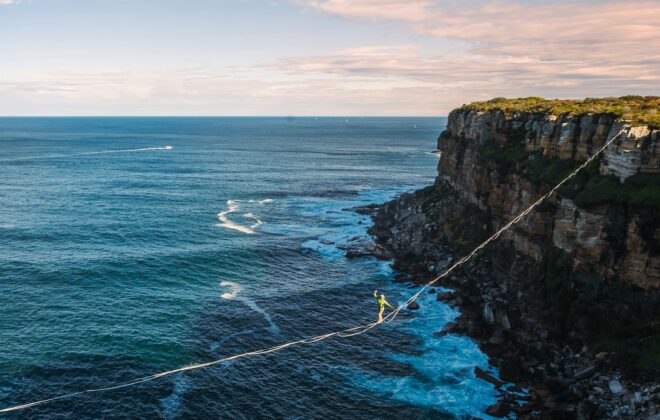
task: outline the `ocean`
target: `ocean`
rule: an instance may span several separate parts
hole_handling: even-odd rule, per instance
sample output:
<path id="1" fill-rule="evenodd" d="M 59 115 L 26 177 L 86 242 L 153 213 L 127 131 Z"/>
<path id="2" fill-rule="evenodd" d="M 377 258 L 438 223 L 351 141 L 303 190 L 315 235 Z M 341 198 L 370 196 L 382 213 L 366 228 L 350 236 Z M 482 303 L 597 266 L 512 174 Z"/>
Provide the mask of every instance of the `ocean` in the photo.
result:
<path id="1" fill-rule="evenodd" d="M 357 206 L 386 201 L 401 193 L 432 184 L 439 159 L 431 153 L 446 118 L 208 118 L 0 118 L 0 408 L 91 388 L 101 387 L 162 371 L 370 322 L 377 315 L 372 290 L 382 290 L 393 304 L 402 302 L 415 291 L 408 284 L 395 284 L 389 262 L 372 259 L 348 259 L 337 246 L 367 237 L 369 218 L 349 210 Z M 494 386 L 473 376 L 476 365 L 497 375 L 471 338 L 451 334 L 438 339 L 434 334 L 459 315 L 458 311 L 424 294 L 419 311 L 407 311 L 393 323 L 352 338 L 334 339 L 175 375 L 127 388 L 67 398 L 23 410 L 15 417 L 82 418 L 375 418 L 487 418 L 483 411 L 497 400 Z"/>

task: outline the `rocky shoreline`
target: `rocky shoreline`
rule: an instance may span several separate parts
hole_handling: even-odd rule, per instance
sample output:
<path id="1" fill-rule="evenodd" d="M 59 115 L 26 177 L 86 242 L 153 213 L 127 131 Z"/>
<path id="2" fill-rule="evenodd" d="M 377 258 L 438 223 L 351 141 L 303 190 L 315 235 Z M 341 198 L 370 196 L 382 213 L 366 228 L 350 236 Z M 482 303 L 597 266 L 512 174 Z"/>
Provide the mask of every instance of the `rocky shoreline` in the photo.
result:
<path id="1" fill-rule="evenodd" d="M 558 190 L 458 269 L 438 285 L 455 290 L 455 295 L 438 295 L 461 308 L 463 316 L 438 334 L 459 333 L 473 337 L 499 370 L 502 379 L 529 390 L 525 404 L 519 404 L 521 397 L 489 378 L 501 392 L 502 400 L 487 410 L 493 416 L 570 419 L 623 418 L 660 420 L 660 255 L 660 132 L 656 126 L 627 122 L 607 112 L 553 113 L 502 108 L 502 100 L 494 100 L 488 107 L 467 105 L 450 112 L 446 130 L 438 137 L 438 149 L 441 153 L 435 184 L 385 203 L 357 209 L 373 218 L 373 242 L 359 245 L 359 239 L 345 248 L 348 257 L 374 256 L 394 261 L 398 281 L 427 282 L 446 270 L 453 258 L 467 255 L 556 186 Z M 577 174 L 573 171 L 608 143 L 608 147 Z"/>
<path id="2" fill-rule="evenodd" d="M 577 340 L 573 342 L 560 339 L 540 326 L 544 324 L 529 314 L 522 314 L 520 319 L 510 319 L 509 311 L 500 311 L 504 307 L 514 307 L 521 304 L 496 274 L 498 269 L 487 257 L 479 256 L 437 285 L 454 291 L 439 293 L 433 288 L 428 293 L 436 293 L 437 300 L 460 309 L 462 316 L 436 333 L 438 337 L 448 334 L 466 335 L 474 339 L 500 373 L 501 381 L 482 371 L 474 370 L 477 376 L 495 385 L 499 393 L 500 401 L 487 409 L 486 414 L 495 417 L 515 416 L 521 419 L 541 418 L 556 419 L 598 419 L 603 418 L 660 419 L 660 383 L 638 384 L 625 379 L 621 372 L 610 362 L 610 355 L 604 352 L 595 353 Z M 343 246 L 348 258 L 369 257 L 392 260 L 394 268 L 398 271 L 394 281 L 423 284 L 431 280 L 452 262 L 454 256 L 447 244 L 432 240 L 420 232 L 437 232 L 440 228 L 420 203 L 419 194 L 404 194 L 392 202 L 381 205 L 372 205 L 355 209 L 358 213 L 370 215 L 375 224 L 369 229 L 374 241 L 356 242 Z M 521 271 L 525 261 L 512 261 L 512 267 L 519 263 Z M 503 381 L 515 384 L 515 388 L 505 388 Z M 529 391 L 523 398 L 520 392 L 523 388 Z M 402 253 L 403 248 L 414 251 Z M 514 260 L 522 258 L 512 254 Z"/>

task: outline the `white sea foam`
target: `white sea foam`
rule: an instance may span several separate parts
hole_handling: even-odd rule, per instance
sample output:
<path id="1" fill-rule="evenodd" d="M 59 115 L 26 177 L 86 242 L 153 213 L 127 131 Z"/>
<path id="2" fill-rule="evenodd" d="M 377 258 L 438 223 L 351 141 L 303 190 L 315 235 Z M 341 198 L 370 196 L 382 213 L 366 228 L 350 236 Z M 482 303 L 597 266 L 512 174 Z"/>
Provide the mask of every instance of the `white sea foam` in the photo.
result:
<path id="1" fill-rule="evenodd" d="M 269 325 L 269 328 L 272 333 L 277 334 L 279 333 L 279 329 L 272 319 L 269 313 L 255 303 L 252 299 L 242 298 L 240 300 L 244 303 L 251 309 L 256 312 L 262 315 L 266 321 Z"/>
<path id="2" fill-rule="evenodd" d="M 168 145 L 160 147 L 151 147 L 131 149 L 125 149 L 111 150 L 92 152 L 78 154 L 81 155 L 92 155 L 99 154 L 120 153 L 139 152 L 146 151 L 169 150 L 173 150 L 173 146 Z"/>
<path id="3" fill-rule="evenodd" d="M 252 200 L 246 200 L 246 202 L 251 203 L 266 204 L 268 204 L 273 203 L 273 199 L 269 199 L 257 200 L 250 199 Z"/>
<path id="4" fill-rule="evenodd" d="M 233 222 L 228 219 L 227 215 L 232 213 L 236 211 L 239 207 L 237 203 L 233 200 L 227 200 L 227 210 L 223 212 L 217 213 L 218 220 L 222 223 L 216 224 L 216 226 L 234 230 L 242 232 L 248 234 L 255 234 L 254 230 L 244 226 L 239 225 Z"/>
<path id="5" fill-rule="evenodd" d="M 223 293 L 221 296 L 224 299 L 232 299 L 236 298 L 238 294 L 242 289 L 242 287 L 238 284 L 234 282 L 224 280 L 220 282 L 220 287 L 225 287 L 230 289 L 230 292 Z"/>
<path id="6" fill-rule="evenodd" d="M 468 337 L 452 334 L 439 338 L 429 332 L 456 319 L 461 314 L 458 310 L 436 300 L 435 294 L 423 294 L 418 300 L 421 307 L 418 316 L 407 319 L 400 319 L 397 328 L 419 337 L 418 346 L 419 353 L 387 353 L 389 359 L 413 369 L 418 374 L 402 376 L 390 376 L 375 371 L 359 370 L 346 370 L 349 380 L 359 386 L 389 399 L 414 405 L 439 409 L 459 418 L 473 417 L 490 418 L 483 414 L 486 408 L 497 401 L 495 386 L 476 377 L 473 370 L 477 366 L 497 377 L 497 371 L 489 366 L 487 356 L 481 352 L 475 342 Z M 399 302 L 407 297 L 408 291 L 399 287 L 396 293 L 400 295 Z M 438 287 L 438 291 L 445 290 Z"/>
<path id="7" fill-rule="evenodd" d="M 279 334 L 279 329 L 272 319 L 269 313 L 258 305 L 252 300 L 246 297 L 239 296 L 239 292 L 243 290 L 241 286 L 234 282 L 224 280 L 219 283 L 221 287 L 229 288 L 230 292 L 221 293 L 221 297 L 228 300 L 235 299 L 242 302 L 255 312 L 261 314 L 268 324 L 271 332 L 275 334 Z"/>
<path id="8" fill-rule="evenodd" d="M 229 220 L 228 215 L 239 210 L 240 206 L 240 200 L 227 200 L 227 210 L 223 212 L 218 213 L 217 218 L 222 223 L 216 224 L 216 226 L 234 230 L 247 234 L 256 234 L 255 229 L 262 225 L 263 221 L 258 218 L 254 213 L 250 212 L 243 214 L 244 218 L 252 220 L 254 223 L 248 226 L 244 226 Z M 267 199 L 263 200 L 247 200 L 248 203 L 270 204 L 274 201 L 271 199 Z"/>
<path id="9" fill-rule="evenodd" d="M 79 153 L 74 154 L 56 155 L 39 156 L 23 157 L 13 159 L 1 160 L 4 162 L 21 161 L 26 160 L 45 159 L 66 158 L 68 157 L 85 156 L 102 154 L 123 153 L 164 150 L 173 150 L 173 146 L 167 145 L 166 146 L 156 147 L 152 147 L 129 149 L 104 150 L 100 151 Z"/>
<path id="10" fill-rule="evenodd" d="M 389 375 L 376 370 L 340 368 L 354 385 L 387 400 L 440 410 L 459 418 L 475 416 L 481 418 L 491 418 L 484 415 L 485 408 L 496 402 L 497 392 L 491 384 L 476 377 L 473 369 L 476 365 L 497 377 L 497 371 L 490 369 L 487 358 L 473 341 L 466 337 L 451 334 L 441 338 L 436 337 L 430 333 L 459 316 L 459 311 L 443 303 L 436 301 L 436 294 L 423 294 L 418 300 L 421 307 L 417 312 L 417 316 L 409 318 L 399 318 L 396 328 L 415 336 L 419 352 L 412 354 L 405 352 L 385 352 L 385 357 L 414 371 L 414 375 Z M 353 212 L 331 212 L 333 207 L 339 209 L 374 202 L 384 202 L 390 200 L 394 195 L 404 191 L 384 191 L 372 190 L 363 192 L 352 202 L 329 200 L 311 200 L 295 203 L 300 213 L 312 215 L 326 214 L 331 221 L 324 230 L 320 231 L 316 239 L 305 241 L 302 246 L 313 250 L 330 259 L 345 259 L 345 251 L 337 248 L 336 244 L 350 243 L 353 237 L 366 237 L 369 224 L 368 218 Z M 381 277 L 381 281 L 390 280 L 393 274 L 390 261 L 365 260 L 352 263 L 373 264 L 373 268 L 369 269 L 374 278 Z M 411 292 L 404 286 L 391 286 L 384 291 L 392 303 L 405 301 Z"/>
<path id="11" fill-rule="evenodd" d="M 248 219 L 254 220 L 254 222 L 250 227 L 250 229 L 254 230 L 255 229 L 259 226 L 263 224 L 263 222 L 259 219 L 252 213 L 247 213 L 243 215 L 245 216 L 244 217 Z"/>

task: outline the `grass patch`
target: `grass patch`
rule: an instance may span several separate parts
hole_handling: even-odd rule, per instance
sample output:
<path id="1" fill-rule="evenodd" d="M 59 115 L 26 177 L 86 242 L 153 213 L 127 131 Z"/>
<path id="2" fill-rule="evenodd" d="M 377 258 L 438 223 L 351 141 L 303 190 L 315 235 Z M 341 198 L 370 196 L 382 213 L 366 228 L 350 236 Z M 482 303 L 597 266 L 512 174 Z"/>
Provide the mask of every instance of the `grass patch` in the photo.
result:
<path id="1" fill-rule="evenodd" d="M 476 102 L 464 105 L 459 109 L 482 111 L 499 110 L 509 115 L 515 112 L 540 113 L 547 113 L 555 115 L 573 115 L 578 116 L 588 114 L 606 114 L 636 124 L 660 127 L 660 96 L 644 96 L 630 95 L 621 97 L 589 98 L 582 100 L 554 99 L 549 100 L 541 97 L 531 97 L 511 99 L 500 97 L 486 101 Z"/>

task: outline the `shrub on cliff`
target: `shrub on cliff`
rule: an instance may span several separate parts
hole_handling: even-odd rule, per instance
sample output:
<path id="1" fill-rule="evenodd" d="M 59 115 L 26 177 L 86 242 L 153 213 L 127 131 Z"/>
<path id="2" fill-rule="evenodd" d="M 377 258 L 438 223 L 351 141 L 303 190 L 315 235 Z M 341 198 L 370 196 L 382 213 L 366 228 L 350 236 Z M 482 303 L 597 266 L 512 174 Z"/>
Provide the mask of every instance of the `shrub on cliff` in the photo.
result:
<path id="1" fill-rule="evenodd" d="M 587 209 L 599 205 L 622 205 L 639 218 L 639 227 L 645 236 L 651 235 L 660 222 L 660 174 L 640 173 L 630 177 L 622 184 L 617 177 L 610 175 L 600 175 L 599 170 L 600 161 L 596 160 L 589 165 L 572 179 L 559 189 L 559 194 L 563 197 L 572 199 L 578 207 Z M 557 184 L 573 171 L 580 163 L 572 160 L 555 158 L 545 159 L 538 153 L 528 154 L 521 143 L 516 142 L 503 147 L 491 142 L 480 145 L 479 154 L 481 160 L 495 165 L 501 174 L 518 173 L 538 185 L 544 185 L 549 188 Z"/>
<path id="2" fill-rule="evenodd" d="M 550 159 L 544 159 L 537 152 L 528 156 L 526 160 L 521 165 L 522 174 L 536 184 L 543 183 L 550 185 L 556 185 L 578 166 L 579 162 L 571 160 L 554 158 Z"/>
<path id="3" fill-rule="evenodd" d="M 590 178 L 582 190 L 575 197 L 575 201 L 576 205 L 582 208 L 588 208 L 596 205 L 603 204 L 625 202 L 628 200 L 628 195 L 626 190 L 619 181 L 617 177 L 611 175 L 605 176 L 595 175 Z"/>
<path id="4" fill-rule="evenodd" d="M 500 173 L 506 174 L 517 164 L 528 158 L 528 154 L 525 150 L 523 145 L 519 143 L 513 143 L 503 147 L 491 142 L 480 145 L 479 152 L 479 156 L 482 161 L 489 161 L 495 163 L 498 167 Z"/>
<path id="5" fill-rule="evenodd" d="M 628 204 L 633 212 L 645 209 L 660 209 L 660 174 L 639 173 L 626 179 L 622 184 L 617 177 L 610 175 L 601 175 L 598 171 L 598 162 L 594 162 L 572 180 L 568 186 L 560 191 L 564 195 L 574 199 L 576 204 L 580 207 L 587 208 L 600 204 L 619 203 Z"/>
<path id="6" fill-rule="evenodd" d="M 573 199 L 577 206 L 586 209 L 598 205 L 623 205 L 629 213 L 638 216 L 638 227 L 649 246 L 654 248 L 660 245 L 653 237 L 655 230 L 660 224 L 660 174 L 639 173 L 626 179 L 622 184 L 617 177 L 601 175 L 598 171 L 598 164 L 597 160 L 588 166 L 571 181 L 558 191 L 562 196 Z"/>

